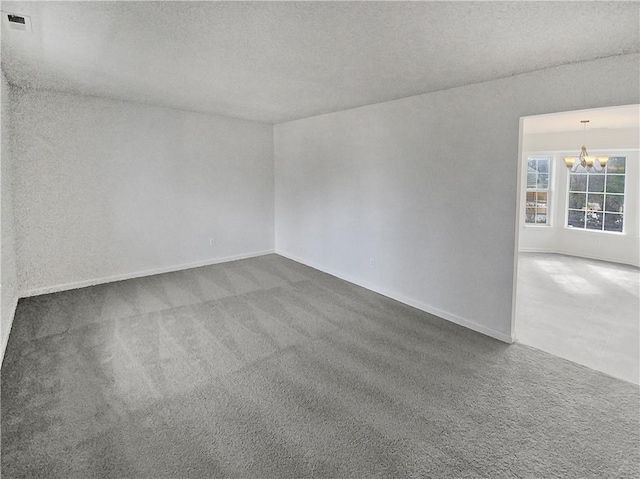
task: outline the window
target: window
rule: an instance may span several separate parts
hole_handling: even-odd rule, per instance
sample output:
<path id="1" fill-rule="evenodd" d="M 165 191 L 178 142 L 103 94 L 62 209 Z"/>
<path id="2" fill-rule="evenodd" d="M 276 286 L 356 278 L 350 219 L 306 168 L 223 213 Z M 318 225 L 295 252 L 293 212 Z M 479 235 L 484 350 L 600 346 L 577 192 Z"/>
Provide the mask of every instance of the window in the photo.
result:
<path id="1" fill-rule="evenodd" d="M 526 201 L 525 224 L 529 224 L 548 225 L 549 184 L 550 178 L 550 167 L 551 159 L 547 157 L 540 158 L 536 157 L 527 159 L 527 178 Z"/>
<path id="2" fill-rule="evenodd" d="M 567 221 L 567 227 L 593 230 L 623 232 L 625 177 L 626 157 L 611 157 L 607 163 L 606 167 L 597 172 L 594 168 L 578 167 L 571 171 L 569 181 Z"/>

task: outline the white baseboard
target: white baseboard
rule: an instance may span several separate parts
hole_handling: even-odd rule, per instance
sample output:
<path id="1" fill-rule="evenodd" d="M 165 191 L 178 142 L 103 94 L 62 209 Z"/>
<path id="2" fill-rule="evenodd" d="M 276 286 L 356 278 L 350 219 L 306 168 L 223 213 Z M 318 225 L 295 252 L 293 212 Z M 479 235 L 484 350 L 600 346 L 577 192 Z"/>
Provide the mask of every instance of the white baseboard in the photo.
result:
<path id="1" fill-rule="evenodd" d="M 277 250 L 274 252 L 279 255 L 339 278 L 410 306 L 472 330 L 510 344 L 514 342 L 514 338 L 507 334 L 492 329 L 454 314 L 426 304 L 403 295 L 351 277 L 343 273 L 331 270 L 314 263 L 284 252 Z"/>
<path id="2" fill-rule="evenodd" d="M 603 261 L 619 264 L 629 265 L 631 266 L 640 267 L 640 264 L 633 261 L 620 261 L 619 259 L 608 257 L 605 255 L 591 255 L 579 254 L 571 251 L 555 250 L 535 248 L 519 248 L 518 251 L 520 253 L 536 253 L 557 254 L 588 259 Z"/>
<path id="3" fill-rule="evenodd" d="M 112 282 L 130 279 L 177 271 L 233 261 L 266 255 L 275 253 L 274 249 L 255 252 L 247 253 L 224 257 L 203 260 L 184 264 L 158 268 L 142 271 L 127 273 L 92 279 L 31 289 L 21 292 L 20 297 L 27 297 L 63 291 Z"/>
<path id="4" fill-rule="evenodd" d="M 518 247 L 518 252 L 527 253 L 555 253 L 556 251 L 551 249 L 545 248 L 524 247 L 520 247 L 519 249 Z"/>
<path id="5" fill-rule="evenodd" d="M 563 251 L 561 250 L 556 252 L 563 255 L 579 257 L 589 259 L 627 265 L 638 267 L 640 266 L 638 263 L 631 261 L 622 261 L 618 259 L 609 257 L 605 255 L 593 255 L 577 254 L 573 252 L 569 251 Z"/>

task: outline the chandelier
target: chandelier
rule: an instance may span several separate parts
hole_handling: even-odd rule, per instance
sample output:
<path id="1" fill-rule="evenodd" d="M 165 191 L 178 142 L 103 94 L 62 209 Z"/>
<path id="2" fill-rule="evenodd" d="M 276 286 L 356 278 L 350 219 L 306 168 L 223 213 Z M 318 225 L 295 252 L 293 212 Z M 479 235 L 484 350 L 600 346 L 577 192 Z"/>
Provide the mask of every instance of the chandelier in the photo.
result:
<path id="1" fill-rule="evenodd" d="M 586 133 L 586 125 L 590 120 L 581 120 L 583 127 L 583 145 L 579 157 L 565 157 L 563 158 L 567 167 L 574 173 L 579 167 L 586 169 L 594 168 L 597 171 L 602 171 L 605 167 L 609 157 L 605 156 L 590 156 L 587 151 L 586 146 L 584 146 Z"/>

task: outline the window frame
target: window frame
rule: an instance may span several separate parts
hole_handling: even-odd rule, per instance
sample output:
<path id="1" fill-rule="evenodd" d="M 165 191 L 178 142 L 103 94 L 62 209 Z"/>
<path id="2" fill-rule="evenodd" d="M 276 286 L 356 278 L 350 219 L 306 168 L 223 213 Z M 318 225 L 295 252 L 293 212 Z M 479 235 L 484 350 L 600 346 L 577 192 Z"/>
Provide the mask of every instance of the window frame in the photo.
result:
<path id="1" fill-rule="evenodd" d="M 606 200 L 607 194 L 615 195 L 619 195 L 623 197 L 622 208 L 622 216 L 623 222 L 621 231 L 604 230 L 604 219 L 606 216 L 603 216 L 603 229 L 598 229 L 586 228 L 586 222 L 584 227 L 569 226 L 569 215 L 570 211 L 590 211 L 585 209 L 570 208 L 570 197 L 571 193 L 582 193 L 581 191 L 571 191 L 571 175 L 577 173 L 567 169 L 565 205 L 564 210 L 564 222 L 563 226 L 566 230 L 613 235 L 626 235 L 628 226 L 627 221 L 627 209 L 628 193 L 627 189 L 628 185 L 627 165 L 629 156 L 627 153 L 621 152 L 617 154 L 613 152 L 608 155 L 611 158 L 619 158 L 621 157 L 625 159 L 625 172 L 621 174 L 617 173 L 609 173 L 607 169 L 602 172 L 581 172 L 576 174 L 581 174 L 587 176 L 587 185 L 584 192 L 587 199 L 590 192 L 588 190 L 589 177 L 593 174 L 601 174 L 604 178 L 604 186 L 602 192 L 591 192 L 593 194 L 603 194 L 603 209 L 599 211 L 604 215 L 606 215 Z M 606 193 L 607 175 L 616 176 L 622 176 L 624 179 L 624 187 L 622 193 Z M 576 155 L 571 156 L 577 158 Z"/>
<path id="2" fill-rule="evenodd" d="M 555 175 L 554 168 L 555 159 L 553 155 L 547 154 L 529 154 L 524 156 L 524 182 L 525 186 L 524 191 L 524 201 L 523 224 L 525 228 L 547 228 L 552 227 L 553 213 L 552 202 L 553 190 L 552 186 Z M 546 223 L 532 222 L 534 223 L 527 222 L 527 193 L 546 193 Z M 528 166 L 530 160 L 541 160 L 539 159 L 548 160 L 548 172 L 547 170 L 548 179 L 546 188 L 532 188 L 528 188 L 528 177 L 529 173 Z"/>

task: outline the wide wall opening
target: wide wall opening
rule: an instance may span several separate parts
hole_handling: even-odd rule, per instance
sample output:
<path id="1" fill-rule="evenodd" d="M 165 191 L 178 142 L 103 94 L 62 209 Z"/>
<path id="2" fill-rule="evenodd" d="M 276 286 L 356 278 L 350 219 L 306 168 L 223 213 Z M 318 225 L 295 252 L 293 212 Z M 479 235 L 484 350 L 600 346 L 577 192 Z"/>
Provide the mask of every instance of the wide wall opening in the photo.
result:
<path id="1" fill-rule="evenodd" d="M 517 341 L 636 384 L 640 383 L 640 298 L 640 199 L 640 170 L 639 159 L 640 105 L 629 105 L 521 118 L 521 153 L 519 159 L 519 200 L 516 291 L 514 313 L 514 328 Z"/>

